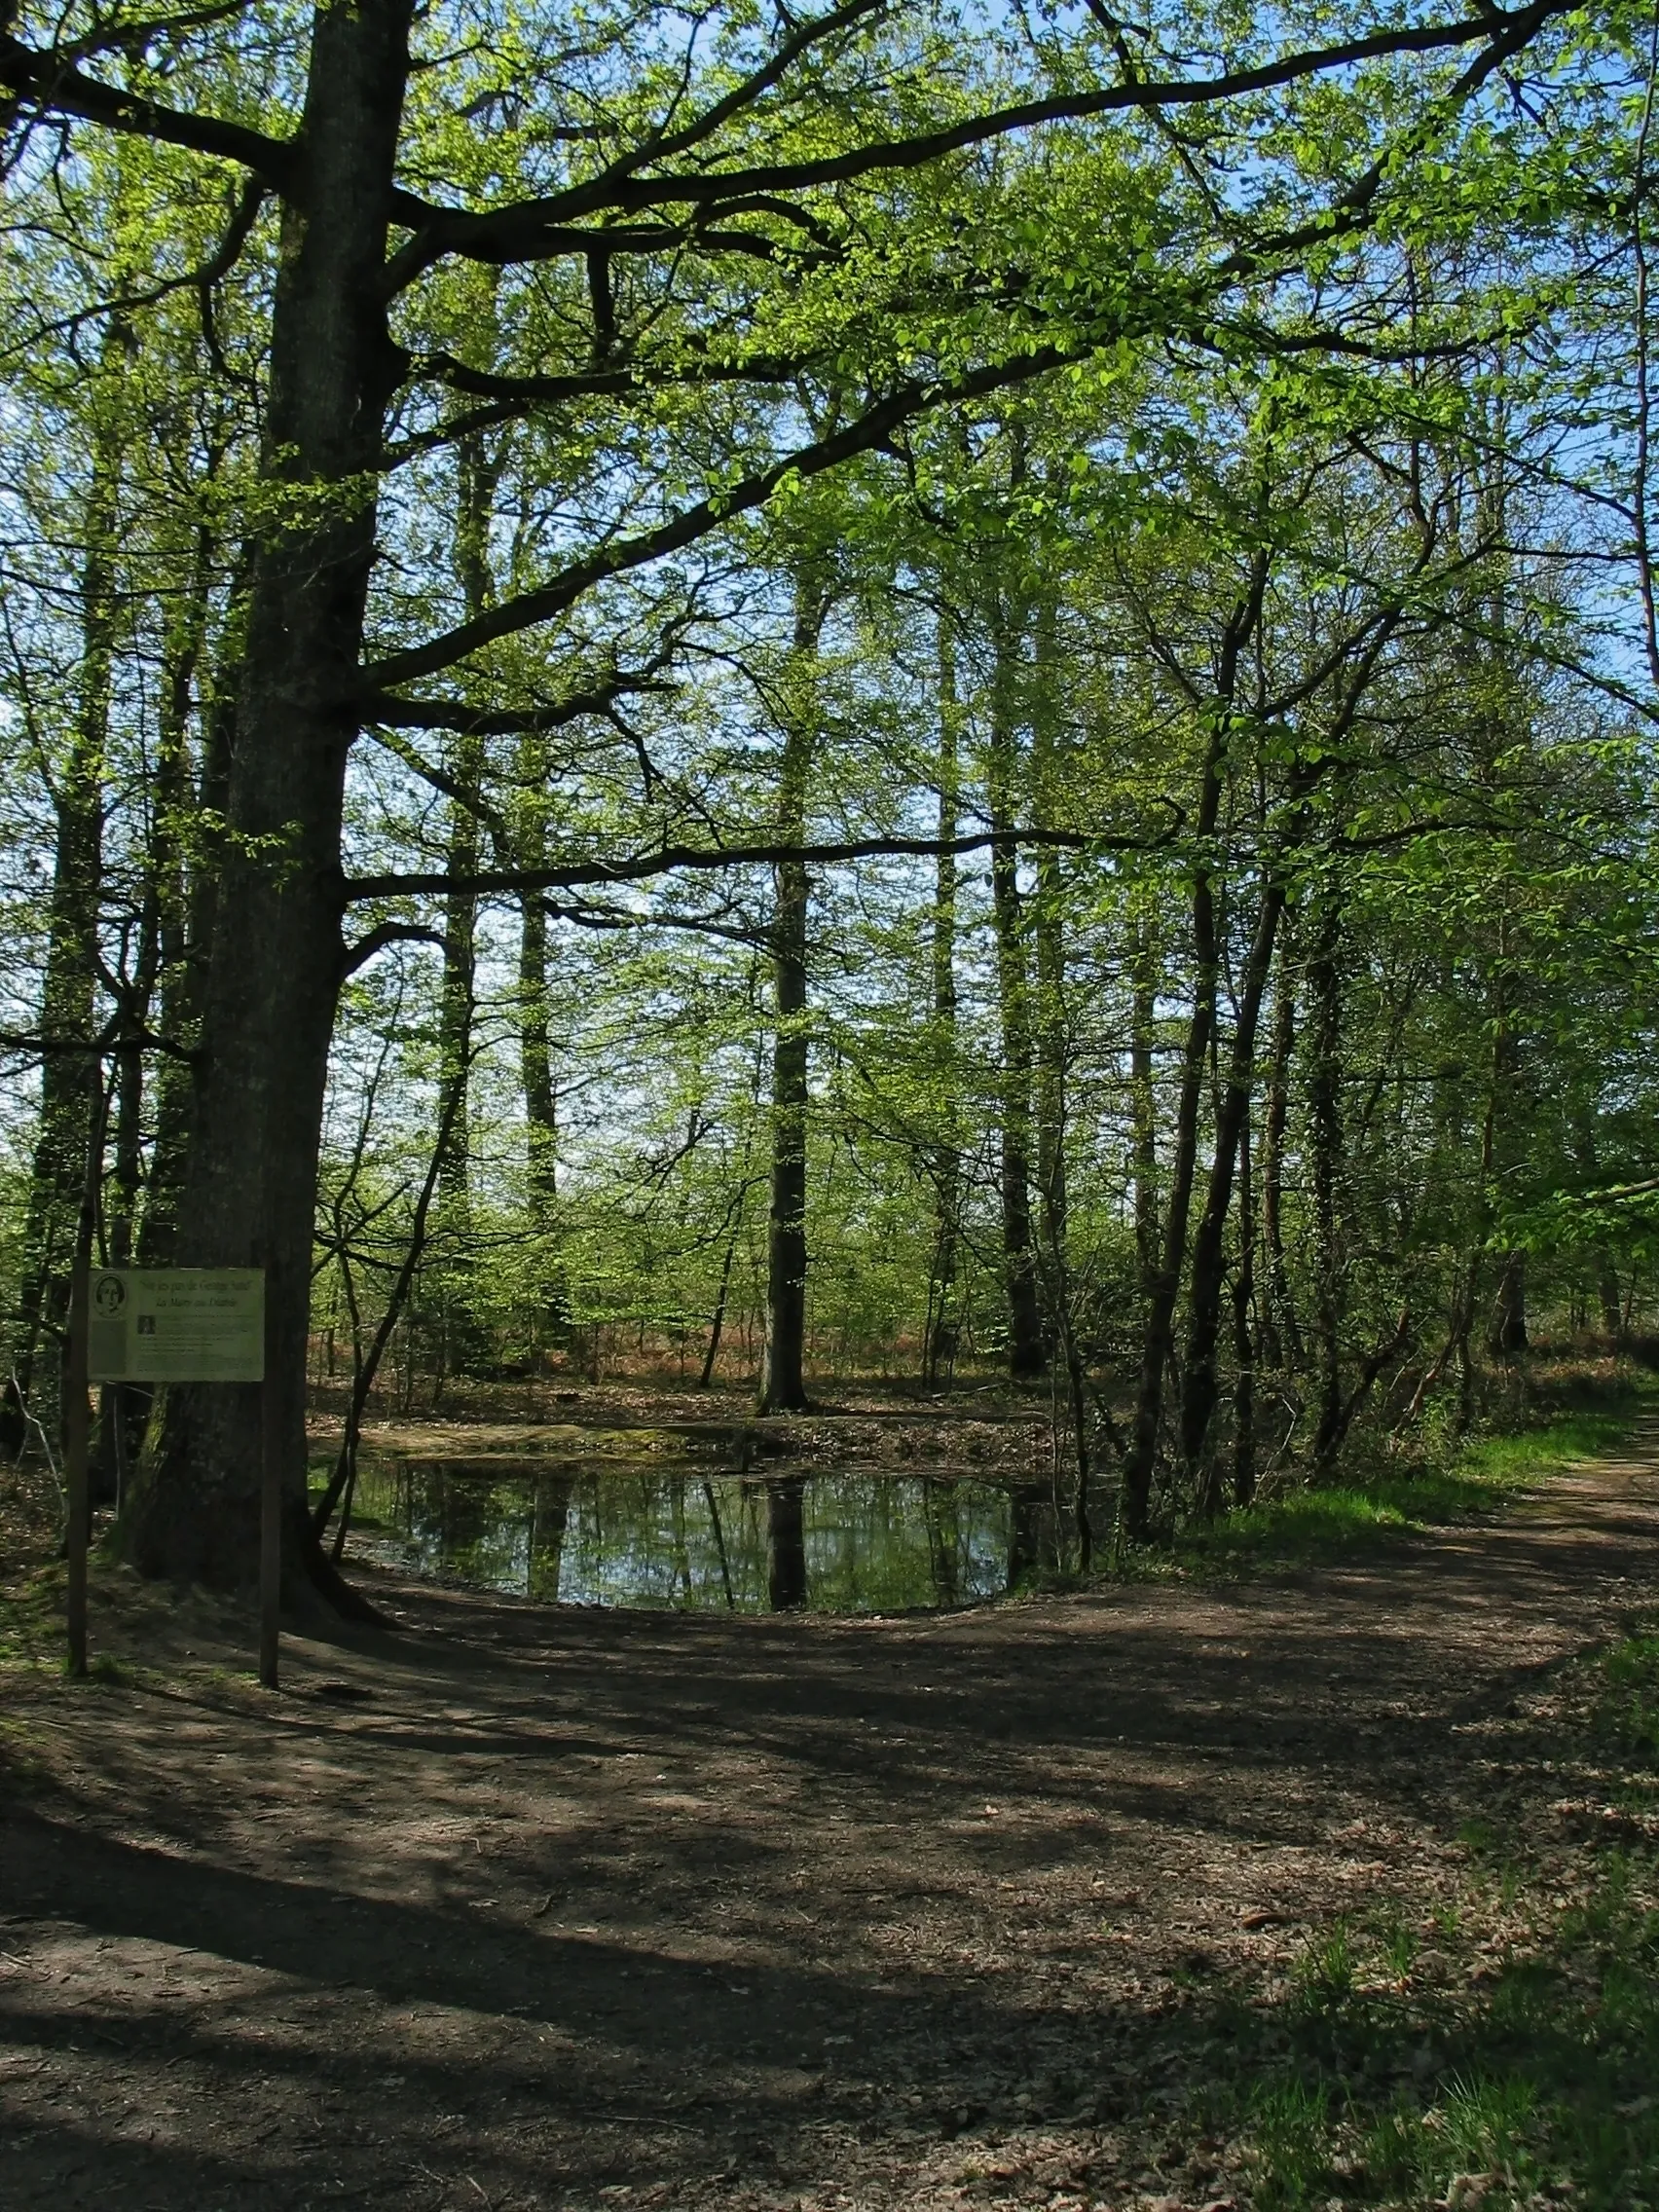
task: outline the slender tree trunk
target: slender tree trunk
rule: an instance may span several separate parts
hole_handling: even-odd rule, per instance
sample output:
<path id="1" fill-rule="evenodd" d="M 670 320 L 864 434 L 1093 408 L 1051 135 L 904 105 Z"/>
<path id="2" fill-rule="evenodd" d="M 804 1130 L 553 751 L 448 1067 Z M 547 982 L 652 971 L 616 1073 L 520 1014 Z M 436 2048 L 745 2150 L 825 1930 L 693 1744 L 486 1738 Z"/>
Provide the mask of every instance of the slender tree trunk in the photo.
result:
<path id="1" fill-rule="evenodd" d="M 1493 1355 L 1507 1360 L 1517 1357 L 1529 1348 L 1526 1287 L 1526 1256 L 1524 1250 L 1512 1249 L 1502 1255 L 1489 1336 L 1489 1347 Z"/>
<path id="2" fill-rule="evenodd" d="M 1291 917 L 1288 912 L 1281 922 L 1273 989 L 1274 1012 L 1263 1152 L 1262 1232 L 1266 1284 L 1261 1322 L 1261 1349 L 1265 1364 L 1275 1369 L 1300 1364 L 1300 1341 L 1290 1292 L 1283 1238 L 1282 1212 L 1283 1178 L 1291 1064 L 1295 1034 L 1295 996 Z"/>
<path id="3" fill-rule="evenodd" d="M 1256 1347 L 1252 1325 L 1255 1291 L 1256 1213 L 1252 1168 L 1251 1123 L 1248 1108 L 1238 1135 L 1238 1226 L 1239 1257 L 1233 1289 L 1234 1343 L 1236 1371 L 1234 1401 L 1233 1497 L 1235 1506 L 1241 1511 L 1253 1501 L 1256 1486 L 1254 1391 Z"/>
<path id="4" fill-rule="evenodd" d="M 203 822 L 220 819 L 228 806 L 231 763 L 235 751 L 236 692 L 244 640 L 247 582 L 254 553 L 243 549 L 223 631 L 216 645 L 212 681 L 202 713 L 202 756 L 193 791 L 188 742 L 189 693 L 174 701 L 176 735 L 163 753 L 158 824 L 171 822 L 165 852 L 159 851 L 161 977 L 160 1025 L 162 1035 L 174 1045 L 191 1048 L 196 1042 L 213 942 L 218 900 L 218 857 L 212 850 L 186 851 L 183 833 L 193 813 Z M 196 1066 L 189 1060 L 167 1052 L 162 1055 L 156 1081 L 155 1125 L 138 1251 L 143 1266 L 170 1265 L 197 1097 Z M 204 547 L 201 616 L 204 627 L 210 548 Z"/>
<path id="5" fill-rule="evenodd" d="M 1163 1413 L 1165 1378 L 1174 1346 L 1174 1316 L 1184 1264 L 1198 1144 L 1198 1118 L 1215 1019 L 1219 960 L 1210 850 L 1219 821 L 1240 652 L 1257 620 L 1268 576 L 1268 556 L 1258 554 L 1247 592 L 1231 618 L 1222 642 L 1216 700 L 1210 715 L 1197 813 L 1191 916 L 1194 974 L 1193 1002 L 1187 1027 L 1161 1254 L 1146 1296 L 1139 1388 L 1123 1479 L 1123 1526 L 1130 1540 L 1144 1540 L 1149 1531 L 1151 1492 Z"/>
<path id="6" fill-rule="evenodd" d="M 1610 1255 L 1604 1250 L 1596 1256 L 1597 1291 L 1604 1334 L 1616 1346 L 1622 1345 L 1624 1333 L 1620 1288 L 1617 1272 Z"/>
<path id="7" fill-rule="evenodd" d="M 151 1023 L 159 981 L 181 969 L 186 949 L 186 883 L 182 840 L 191 806 L 190 728 L 196 677 L 206 635 L 213 539 L 205 525 L 197 534 L 189 589 L 173 595 L 165 630 L 159 686 L 155 794 L 148 840 L 136 948 L 127 979 L 117 1058 L 114 1169 L 107 1234 L 108 1261 L 117 1268 L 130 1265 L 137 1251 L 148 1261 L 158 1178 L 177 1165 L 177 1149 L 159 1110 L 149 1190 L 144 1190 L 142 1146 L 145 1104 L 144 1036 Z M 147 1382 L 105 1385 L 100 1394 L 97 1475 L 101 1494 L 121 1499 L 153 1394 Z M 158 1105 L 165 1105 L 169 1088 L 188 1100 L 189 1066 L 166 1054 L 157 1076 Z M 173 1008 L 163 986 L 163 1036 Z M 176 1193 L 176 1183 L 161 1197 L 164 1206 Z"/>
<path id="8" fill-rule="evenodd" d="M 439 1123 L 449 1131 L 440 1161 L 437 1216 L 438 1263 L 429 1272 L 442 1316 L 442 1368 L 464 1375 L 476 1371 L 485 1353 L 484 1336 L 473 1308 L 470 1260 L 470 1087 L 476 992 L 478 896 L 463 884 L 479 870 L 481 846 L 478 801 L 486 767 L 486 746 L 475 730 L 461 730 L 451 741 L 446 769 L 452 787 L 446 871 L 458 886 L 446 894 L 442 980 L 439 1009 Z M 466 620 L 477 618 L 495 600 L 489 536 L 501 460 L 490 457 L 481 434 L 464 437 L 458 446 L 455 566 Z"/>
<path id="9" fill-rule="evenodd" d="M 528 1197 L 532 1222 L 541 1249 L 540 1317 L 552 1343 L 570 1339 L 571 1309 L 568 1282 L 553 1240 L 558 1192 L 559 1113 L 550 1032 L 549 944 L 544 896 L 532 892 L 521 895 L 517 1018 L 527 1148 Z M 526 799 L 516 838 L 521 866 L 535 868 L 545 863 L 546 835 L 542 797 L 550 771 L 542 735 L 533 732 L 522 741 L 517 767 Z"/>
<path id="10" fill-rule="evenodd" d="M 295 187 L 284 206 L 272 331 L 266 467 L 276 496 L 255 558 L 220 896 L 237 928 L 216 931 L 203 1013 L 200 1103 L 178 1227 L 177 1257 L 185 1265 L 265 1266 L 273 1369 L 267 1391 L 282 1462 L 289 1585 L 299 1565 L 345 1599 L 313 1538 L 306 1509 L 305 1383 L 317 1151 L 327 1061 L 341 973 L 341 837 L 346 759 L 355 731 L 364 612 L 377 526 L 372 484 L 399 362 L 387 332 L 384 268 L 408 53 L 409 0 L 355 0 L 315 14 L 303 128 L 294 140 Z M 144 1570 L 224 1585 L 253 1581 L 259 1550 L 261 1392 L 256 1386 L 170 1389 L 154 1446 L 148 1445 L 124 1516 L 128 1552 Z"/>
<path id="11" fill-rule="evenodd" d="M 1130 1088 L 1135 1231 L 1139 1288 L 1143 1298 L 1150 1296 L 1159 1264 L 1159 1196 L 1154 1050 L 1159 970 L 1150 911 L 1136 921 L 1130 1052 Z"/>
<path id="12" fill-rule="evenodd" d="M 1033 925 L 1037 992 L 1036 1038 L 1036 1101 L 1038 1179 L 1044 1248 L 1052 1255 L 1057 1274 L 1063 1277 L 1068 1207 L 1065 1148 L 1067 1048 L 1065 996 L 1064 884 L 1060 854 L 1047 845 L 1037 851 Z M 1056 612 L 1052 592 L 1044 592 L 1035 628 L 1037 664 L 1032 763 L 1034 814 L 1039 825 L 1051 828 L 1063 770 L 1058 746 Z M 1065 1283 L 1056 1279 L 1055 1295 L 1064 1295 Z"/>
<path id="13" fill-rule="evenodd" d="M 103 785 L 116 628 L 114 567 L 117 549 L 120 455 L 119 430 L 107 413 L 96 425 L 85 512 L 86 542 L 80 581 L 81 669 L 74 723 L 55 790 L 55 836 L 39 1029 L 44 1038 L 72 1045 L 91 1042 L 93 1034 L 102 870 Z M 86 1054 L 70 1049 L 42 1055 L 40 1110 L 23 1235 L 20 1313 L 12 1354 L 17 1394 L 49 1435 L 58 1426 L 57 1357 L 37 1358 L 43 1334 L 56 1343 L 65 1324 L 71 1253 L 87 1179 L 92 1095 Z"/>
<path id="14" fill-rule="evenodd" d="M 549 1036 L 548 944 L 545 906 L 539 894 L 525 894 L 522 900 L 519 973 L 519 1023 L 522 1087 L 526 1112 L 530 1198 L 536 1227 L 543 1231 L 557 1196 L 558 1107 Z M 544 840 L 537 827 L 534 851 L 526 853 L 525 866 L 539 866 L 544 858 Z"/>
<path id="15" fill-rule="evenodd" d="M 1312 1183 L 1318 1413 L 1312 1456 L 1315 1466 L 1327 1462 L 1342 1415 L 1341 1343 L 1344 1302 L 1344 1270 L 1340 1239 L 1339 1190 L 1345 1145 L 1341 1093 L 1341 983 L 1338 963 L 1341 939 L 1341 913 L 1334 894 L 1322 897 L 1314 918 L 1314 936 L 1308 966 L 1309 1015 L 1309 1126 Z"/>
<path id="16" fill-rule="evenodd" d="M 1041 1376 L 1046 1364 L 1031 1206 L 1033 1053 L 1024 904 L 1018 882 L 1018 853 L 1013 842 L 995 844 L 991 860 L 992 906 L 1002 1049 L 1001 1088 L 1001 1202 L 1010 1373 L 1015 1382 Z M 1016 660 L 1024 608 L 1008 606 L 999 591 L 992 610 L 994 658 L 988 771 L 988 797 L 992 830 L 1005 835 L 1014 828 L 1018 786 L 1016 705 Z"/>
<path id="17" fill-rule="evenodd" d="M 1227 1080 L 1218 1105 L 1212 1161 L 1205 1202 L 1193 1247 L 1182 1409 L 1182 1449 L 1196 1495 L 1214 1508 L 1220 1499 L 1206 1461 L 1208 1435 L 1218 1393 L 1217 1359 L 1225 1273 L 1224 1249 L 1235 1169 L 1253 1089 L 1255 1040 L 1279 919 L 1286 899 L 1282 881 L 1272 878 L 1264 887 L 1259 914 L 1239 991 L 1235 1033 L 1230 1051 Z"/>
<path id="18" fill-rule="evenodd" d="M 932 997 L 938 1078 L 942 1087 L 945 1134 L 937 1151 L 935 1181 L 935 1237 L 923 1368 L 926 1382 L 933 1388 L 955 1363 L 959 1335 L 956 1297 L 960 1240 L 962 1167 L 956 1088 L 957 990 L 955 969 L 958 872 L 955 854 L 941 850 L 937 859 L 932 941 Z M 949 615 L 941 609 L 939 619 L 940 745 L 937 826 L 941 848 L 955 839 L 958 830 L 960 735 L 962 712 L 958 691 L 954 635 Z"/>
<path id="19" fill-rule="evenodd" d="M 801 861 L 785 861 L 776 869 L 776 905 L 771 935 L 775 1017 L 766 1335 L 757 1403 L 761 1413 L 799 1412 L 809 1405 L 803 1378 L 807 1261 L 806 1228 L 809 1034 L 807 996 L 808 870 Z M 817 731 L 814 663 L 830 599 L 821 578 L 797 575 L 779 805 L 779 840 L 795 845 L 804 840 L 808 786 Z"/>

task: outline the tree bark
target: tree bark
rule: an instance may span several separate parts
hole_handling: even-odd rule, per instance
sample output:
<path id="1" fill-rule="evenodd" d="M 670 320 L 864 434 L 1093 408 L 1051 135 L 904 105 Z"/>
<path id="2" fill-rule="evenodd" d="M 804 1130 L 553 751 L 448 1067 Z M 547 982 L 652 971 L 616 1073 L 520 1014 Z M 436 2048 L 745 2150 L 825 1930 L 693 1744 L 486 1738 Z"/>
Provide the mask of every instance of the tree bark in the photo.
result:
<path id="1" fill-rule="evenodd" d="M 788 860 L 775 869 L 776 903 L 771 937 L 775 1018 L 766 1333 L 757 1401 L 760 1413 L 804 1412 L 809 1404 L 803 1376 L 808 1254 L 806 1230 L 809 1030 L 807 1015 L 807 940 L 810 886 L 805 863 Z M 822 579 L 803 571 L 796 576 L 793 631 L 787 681 L 778 823 L 780 842 L 798 844 L 804 839 L 808 786 L 817 731 L 813 670 L 830 596 Z"/>
<path id="2" fill-rule="evenodd" d="M 175 825 L 165 856 L 159 854 L 161 962 L 160 1024 L 162 1036 L 185 1048 L 196 1046 L 216 922 L 218 896 L 217 854 L 203 848 L 187 856 L 179 833 L 194 811 L 202 821 L 222 817 L 229 803 L 230 765 L 235 752 L 236 690 L 245 635 L 246 593 L 253 554 L 251 545 L 242 554 L 215 652 L 212 679 L 202 711 L 202 751 L 194 785 L 187 738 L 188 697 L 175 704 L 180 718 L 177 748 L 166 753 L 158 805 Z M 194 1062 L 170 1053 L 164 1055 L 157 1075 L 155 1124 L 138 1250 L 141 1266 L 170 1265 L 197 1097 L 197 1074 Z M 207 613 L 203 576 L 203 619 Z"/>
<path id="3" fill-rule="evenodd" d="M 447 1134 L 440 1156 L 436 1224 L 439 1234 L 431 1283 L 442 1309 L 443 1345 L 439 1372 L 474 1373 L 485 1352 L 484 1335 L 473 1309 L 470 1274 L 470 1141 L 469 1105 L 476 992 L 477 895 L 457 888 L 446 895 L 438 1044 L 438 1120 Z M 457 452 L 457 515 L 454 561 L 466 619 L 476 619 L 494 601 L 489 534 L 501 461 L 490 457 L 480 433 L 462 438 Z M 455 795 L 451 796 L 447 868 L 451 876 L 462 880 L 479 872 L 481 844 L 477 799 L 487 767 L 485 743 L 475 730 L 461 730 L 451 741 L 446 768 Z"/>
<path id="4" fill-rule="evenodd" d="M 114 571 L 119 524 L 120 431 L 107 407 L 96 423 L 85 509 L 86 541 L 80 580 L 81 669 L 74 722 L 55 789 L 55 847 L 40 1016 L 40 1033 L 48 1040 L 90 1045 L 93 1035 L 102 881 L 103 781 L 111 702 L 116 625 Z M 70 1049 L 42 1054 L 39 1117 L 23 1234 L 19 1314 L 8 1385 L 48 1434 L 55 1434 L 60 1411 L 57 1357 L 39 1358 L 42 1337 L 60 1340 L 66 1319 L 71 1253 L 87 1181 L 95 1085 L 89 1082 L 87 1054 Z"/>
<path id="5" fill-rule="evenodd" d="M 1240 986 L 1227 1078 L 1217 1111 L 1211 1166 L 1204 1206 L 1193 1247 L 1182 1408 L 1182 1450 L 1196 1496 L 1213 1508 L 1220 1500 L 1206 1461 L 1208 1435 L 1218 1394 L 1217 1359 L 1224 1280 L 1224 1245 L 1235 1173 L 1254 1082 L 1255 1040 L 1279 919 L 1286 900 L 1282 881 L 1274 876 L 1264 885 L 1257 923 Z"/>
<path id="6" fill-rule="evenodd" d="M 1063 1296 L 1068 1204 L 1065 1146 L 1067 1051 L 1065 994 L 1064 883 L 1060 854 L 1045 845 L 1037 850 L 1033 925 L 1037 992 L 1036 1040 L 1036 1101 L 1038 1182 L 1044 1249 L 1052 1257 L 1055 1296 Z M 1052 827 L 1061 777 L 1057 723 L 1056 608 L 1051 591 L 1043 593 L 1035 628 L 1036 661 L 1032 756 L 1033 811 L 1039 826 Z"/>
<path id="7" fill-rule="evenodd" d="M 1130 1095 L 1134 1215 L 1139 1292 L 1144 1299 L 1151 1294 L 1159 1264 L 1159 1195 L 1154 1048 L 1159 971 L 1151 915 L 1149 910 L 1138 917 L 1135 932 L 1130 1054 Z"/>
<path id="8" fill-rule="evenodd" d="M 1236 1510 L 1244 1510 L 1254 1499 L 1256 1485 L 1255 1449 L 1255 1384 L 1256 1345 L 1253 1327 L 1257 1228 L 1252 1168 L 1251 1123 L 1248 1107 L 1239 1132 L 1237 1191 L 1239 1257 L 1233 1289 L 1234 1343 L 1235 1365 L 1233 1451 L 1233 1501 Z"/>
<path id="9" fill-rule="evenodd" d="M 1318 904 L 1308 970 L 1309 1016 L 1309 1125 L 1312 1191 L 1318 1416 L 1312 1452 L 1314 1465 L 1324 1465 L 1331 1456 L 1343 1409 L 1341 1345 L 1344 1300 L 1344 1268 L 1340 1242 L 1339 1191 L 1345 1144 L 1341 1092 L 1341 983 L 1338 962 L 1341 935 L 1341 911 L 1334 894 L 1326 892 Z"/>
<path id="10" fill-rule="evenodd" d="M 220 898 L 237 928 L 216 930 L 203 1012 L 200 1102 L 177 1234 L 181 1264 L 265 1267 L 274 1372 L 266 1388 L 282 1466 L 287 1587 L 295 1593 L 297 1567 L 342 1595 L 312 1536 L 306 1506 L 305 1382 L 318 1131 L 341 969 L 341 836 L 346 758 L 358 723 L 358 671 L 376 526 L 375 481 L 387 402 L 400 369 L 386 324 L 384 266 L 408 55 L 409 0 L 340 0 L 316 13 L 293 192 L 284 204 L 272 333 L 266 468 L 274 516 L 261 535 L 252 580 Z M 254 1580 L 259 1548 L 261 1393 L 255 1385 L 172 1388 L 123 1518 L 126 1549 L 142 1569 L 230 1586 Z"/>
<path id="11" fill-rule="evenodd" d="M 1031 1208 L 1033 1051 L 1024 905 L 1018 883 L 1018 852 L 1013 842 L 998 842 L 991 856 L 992 907 L 1002 1054 L 1000 1092 L 1001 1204 L 1009 1366 L 1014 1381 L 1029 1381 L 1044 1373 L 1046 1362 Z M 987 793 L 992 830 L 1005 834 L 1014 829 L 1018 787 L 1016 660 L 1025 609 L 997 590 L 991 608 L 993 658 Z"/>
<path id="12" fill-rule="evenodd" d="M 938 632 L 940 736 L 937 824 L 941 850 L 937 858 L 932 940 L 932 1007 L 935 1032 L 937 1080 L 942 1085 L 945 1135 L 937 1149 L 935 1170 L 935 1236 L 923 1361 L 924 1379 L 934 1388 L 954 1364 L 960 1336 L 956 1301 L 961 1225 L 962 1167 L 956 1088 L 957 1005 L 955 967 L 958 873 L 955 854 L 942 849 L 956 837 L 958 825 L 961 719 L 954 638 L 949 614 L 940 609 Z"/>
<path id="13" fill-rule="evenodd" d="M 1209 707 L 1196 818 L 1191 920 L 1194 977 L 1193 1002 L 1188 1022 L 1161 1247 L 1146 1296 L 1141 1371 L 1134 1419 L 1123 1475 L 1123 1527 L 1130 1540 L 1143 1540 L 1149 1532 L 1151 1490 L 1162 1419 L 1165 1377 L 1174 1346 L 1174 1314 L 1185 1259 L 1204 1076 L 1214 1031 L 1219 964 L 1211 854 L 1223 795 L 1240 654 L 1258 620 L 1269 574 L 1269 555 L 1264 550 L 1255 556 L 1246 589 L 1233 610 L 1221 640 L 1215 694 Z"/>
<path id="14" fill-rule="evenodd" d="M 1266 1364 L 1276 1369 L 1301 1362 L 1300 1337 L 1290 1292 L 1283 1238 L 1282 1204 L 1285 1142 L 1288 1118 L 1290 1067 L 1295 1038 L 1296 998 L 1293 972 L 1292 917 L 1288 912 L 1281 922 L 1273 989 L 1273 1028 L 1268 1083 L 1262 1173 L 1262 1239 L 1266 1281 L 1260 1331 L 1262 1356 Z"/>
<path id="15" fill-rule="evenodd" d="M 1513 1249 L 1503 1253 L 1489 1336 L 1489 1351 L 1508 1361 L 1527 1351 L 1530 1343 L 1526 1301 L 1526 1256 L 1524 1250 Z"/>

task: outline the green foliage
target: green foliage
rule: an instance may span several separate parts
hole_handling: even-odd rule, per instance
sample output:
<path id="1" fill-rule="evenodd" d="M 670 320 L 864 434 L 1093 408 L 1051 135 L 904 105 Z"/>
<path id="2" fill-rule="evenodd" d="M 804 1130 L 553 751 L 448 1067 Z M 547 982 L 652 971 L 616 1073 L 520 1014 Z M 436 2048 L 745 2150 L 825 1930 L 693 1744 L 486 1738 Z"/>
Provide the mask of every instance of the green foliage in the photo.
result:
<path id="1" fill-rule="evenodd" d="M 1640 1401 L 1632 1390 L 1624 1407 L 1545 1415 L 1535 1425 L 1512 1434 L 1492 1433 L 1444 1448 L 1440 1457 L 1424 1459 L 1414 1452 L 1407 1465 L 1390 1465 L 1387 1456 L 1333 1487 L 1288 1489 L 1281 1495 L 1207 1526 L 1191 1526 L 1181 1537 L 1177 1555 L 1201 1571 L 1226 1574 L 1280 1561 L 1329 1557 L 1502 1510 L 1534 1484 L 1573 1462 L 1614 1449 L 1630 1435 Z"/>

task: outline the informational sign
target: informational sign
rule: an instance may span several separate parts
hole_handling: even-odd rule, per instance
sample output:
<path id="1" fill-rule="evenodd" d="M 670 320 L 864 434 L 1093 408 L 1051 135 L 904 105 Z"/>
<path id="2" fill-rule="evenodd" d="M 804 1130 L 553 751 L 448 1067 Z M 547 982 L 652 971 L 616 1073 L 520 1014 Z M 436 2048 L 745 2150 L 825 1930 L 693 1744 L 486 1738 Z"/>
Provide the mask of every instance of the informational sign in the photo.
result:
<path id="1" fill-rule="evenodd" d="M 92 1382 L 260 1382 L 265 1374 L 264 1273 L 262 1270 L 179 1270 L 93 1269 L 90 1275 L 88 1317 L 88 1375 Z"/>

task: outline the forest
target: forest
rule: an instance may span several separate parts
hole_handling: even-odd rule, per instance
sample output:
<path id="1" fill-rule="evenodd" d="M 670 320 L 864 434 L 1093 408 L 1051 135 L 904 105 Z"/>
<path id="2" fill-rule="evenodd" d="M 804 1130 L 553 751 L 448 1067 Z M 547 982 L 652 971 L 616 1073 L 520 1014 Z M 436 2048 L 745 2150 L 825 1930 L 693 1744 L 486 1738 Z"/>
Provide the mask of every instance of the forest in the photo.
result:
<path id="1" fill-rule="evenodd" d="M 460 1390 L 655 1370 L 789 1415 L 847 1376 L 940 1395 L 1001 1379 L 1050 1416 L 1085 1568 L 1097 1535 L 1138 1544 L 1478 1419 L 1537 1335 L 1632 1343 L 1646 1319 L 1653 986 L 1647 782 L 1659 657 L 1652 570 L 1648 249 L 1654 36 L 1633 9 L 1176 11 L 1142 23 L 1088 5 L 963 15 L 907 6 L 412 10 L 382 0 L 353 11 L 79 9 L 8 30 L 3 705 L 8 1444 L 53 1452 L 71 1263 L 265 1269 L 293 1577 L 350 1603 L 323 1548 L 372 1407 L 441 1410 Z M 259 1415 L 247 1390 L 104 1388 L 94 1456 L 122 1553 L 146 1572 L 238 1583 L 256 1543 Z M 346 1432 L 320 1504 L 307 1491 L 307 1394 Z"/>
<path id="2" fill-rule="evenodd" d="M 1659 11 L 1643 0 L 0 0 L 0 2198 L 46 2212 L 1635 2212 L 1659 2199 L 1659 1597 L 1653 1370 L 1659 1367 Z M 258 1365 L 90 1352 L 234 1273 Z"/>

